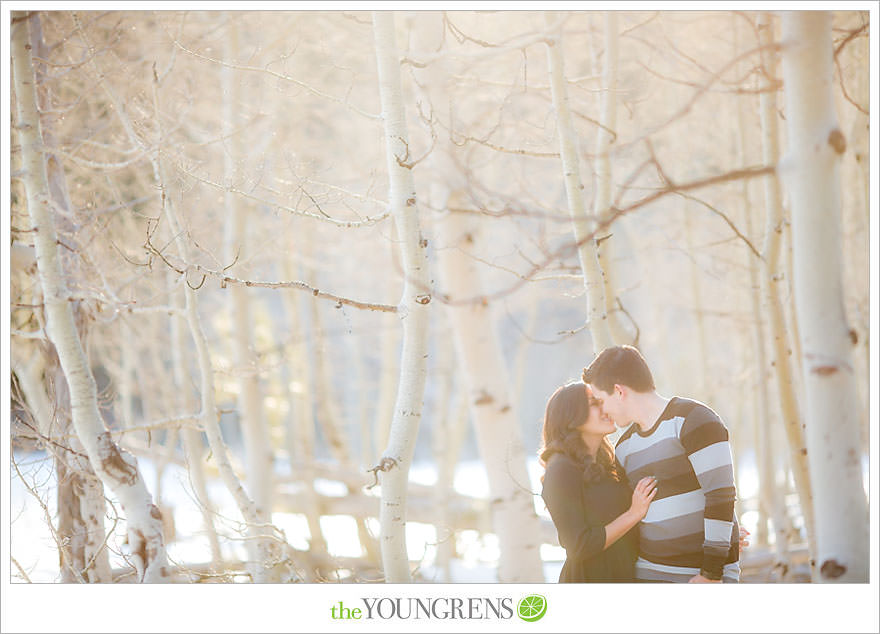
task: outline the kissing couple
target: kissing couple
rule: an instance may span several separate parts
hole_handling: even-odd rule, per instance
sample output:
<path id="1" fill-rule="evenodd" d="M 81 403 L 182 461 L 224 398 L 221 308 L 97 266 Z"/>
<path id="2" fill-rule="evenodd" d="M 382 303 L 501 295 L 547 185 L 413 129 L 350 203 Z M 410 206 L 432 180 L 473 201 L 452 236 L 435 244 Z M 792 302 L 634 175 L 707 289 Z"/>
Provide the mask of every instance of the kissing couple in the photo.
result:
<path id="1" fill-rule="evenodd" d="M 739 527 L 734 511 L 736 492 L 728 430 L 718 415 L 705 404 L 686 398 L 661 396 L 656 390 L 651 371 L 640 352 L 630 345 L 605 348 L 583 372 L 582 381 L 559 387 L 547 402 L 539 458 L 544 470 L 542 495 L 567 555 L 558 581 L 562 582 L 656 582 L 701 583 L 740 582 L 739 554 L 749 533 Z M 613 447 L 607 437 L 619 428 L 628 427 Z"/>

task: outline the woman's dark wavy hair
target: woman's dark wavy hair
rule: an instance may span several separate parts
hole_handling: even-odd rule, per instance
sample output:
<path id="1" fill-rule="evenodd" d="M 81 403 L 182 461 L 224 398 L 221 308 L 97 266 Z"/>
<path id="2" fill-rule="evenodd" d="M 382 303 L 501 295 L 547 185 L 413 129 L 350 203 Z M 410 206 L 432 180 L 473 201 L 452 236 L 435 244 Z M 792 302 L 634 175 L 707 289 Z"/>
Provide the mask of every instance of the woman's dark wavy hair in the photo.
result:
<path id="1" fill-rule="evenodd" d="M 606 476 L 618 481 L 622 480 L 623 476 L 615 460 L 613 448 L 607 438 L 603 438 L 595 459 L 590 456 L 579 428 L 588 418 L 590 411 L 590 401 L 583 381 L 565 385 L 557 389 L 547 403 L 542 433 L 542 445 L 538 453 L 540 464 L 545 468 L 551 457 L 558 453 L 566 456 L 583 469 L 585 480 L 592 482 Z"/>

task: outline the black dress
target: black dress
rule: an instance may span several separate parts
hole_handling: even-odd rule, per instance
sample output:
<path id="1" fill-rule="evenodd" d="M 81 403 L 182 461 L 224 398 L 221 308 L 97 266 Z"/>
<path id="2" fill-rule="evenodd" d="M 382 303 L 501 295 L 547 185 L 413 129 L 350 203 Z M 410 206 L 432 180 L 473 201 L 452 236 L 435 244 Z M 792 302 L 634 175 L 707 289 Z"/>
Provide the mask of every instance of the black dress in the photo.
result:
<path id="1" fill-rule="evenodd" d="M 635 561 L 638 555 L 638 526 L 634 527 L 607 549 L 603 550 L 606 536 L 604 527 L 628 509 L 631 503 L 632 493 L 627 480 L 617 481 L 596 466 L 588 467 L 587 473 L 566 455 L 554 454 L 546 466 L 542 495 L 557 530 L 560 544 L 565 548 L 567 556 L 558 582 L 633 582 Z M 619 473 L 624 471 L 618 465 Z"/>

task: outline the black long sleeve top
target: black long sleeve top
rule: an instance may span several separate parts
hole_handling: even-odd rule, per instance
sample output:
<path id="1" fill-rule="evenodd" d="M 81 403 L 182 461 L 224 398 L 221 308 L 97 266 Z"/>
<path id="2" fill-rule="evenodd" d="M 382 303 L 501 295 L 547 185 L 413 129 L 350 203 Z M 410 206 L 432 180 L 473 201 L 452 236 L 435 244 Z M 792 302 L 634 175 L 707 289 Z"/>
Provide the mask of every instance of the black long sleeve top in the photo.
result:
<path id="1" fill-rule="evenodd" d="M 546 466 L 542 495 L 557 530 L 560 544 L 565 548 L 567 556 L 558 582 L 634 582 L 634 567 L 638 552 L 638 526 L 634 527 L 608 548 L 604 549 L 606 537 L 605 526 L 627 510 L 631 503 L 632 492 L 627 480 L 617 481 L 603 473 L 597 477 L 585 478 L 583 469 L 568 457 L 560 454 L 554 454 Z"/>

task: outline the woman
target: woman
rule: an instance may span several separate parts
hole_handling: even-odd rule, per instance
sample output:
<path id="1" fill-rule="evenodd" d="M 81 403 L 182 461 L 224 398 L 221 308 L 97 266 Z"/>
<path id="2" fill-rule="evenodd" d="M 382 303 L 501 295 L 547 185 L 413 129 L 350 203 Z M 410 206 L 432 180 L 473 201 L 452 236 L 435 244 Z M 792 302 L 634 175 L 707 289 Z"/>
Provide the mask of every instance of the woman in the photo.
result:
<path id="1" fill-rule="evenodd" d="M 559 578 L 559 582 L 634 582 L 634 564 L 638 555 L 638 530 L 633 529 L 644 517 L 657 491 L 655 479 L 644 477 L 632 490 L 621 466 L 616 460 L 610 443 L 606 437 L 616 429 L 614 424 L 602 415 L 586 384 L 579 382 L 559 387 L 548 401 L 542 434 L 543 444 L 538 456 L 545 469 L 542 495 L 557 530 L 560 544 L 566 549 L 566 559 Z"/>

